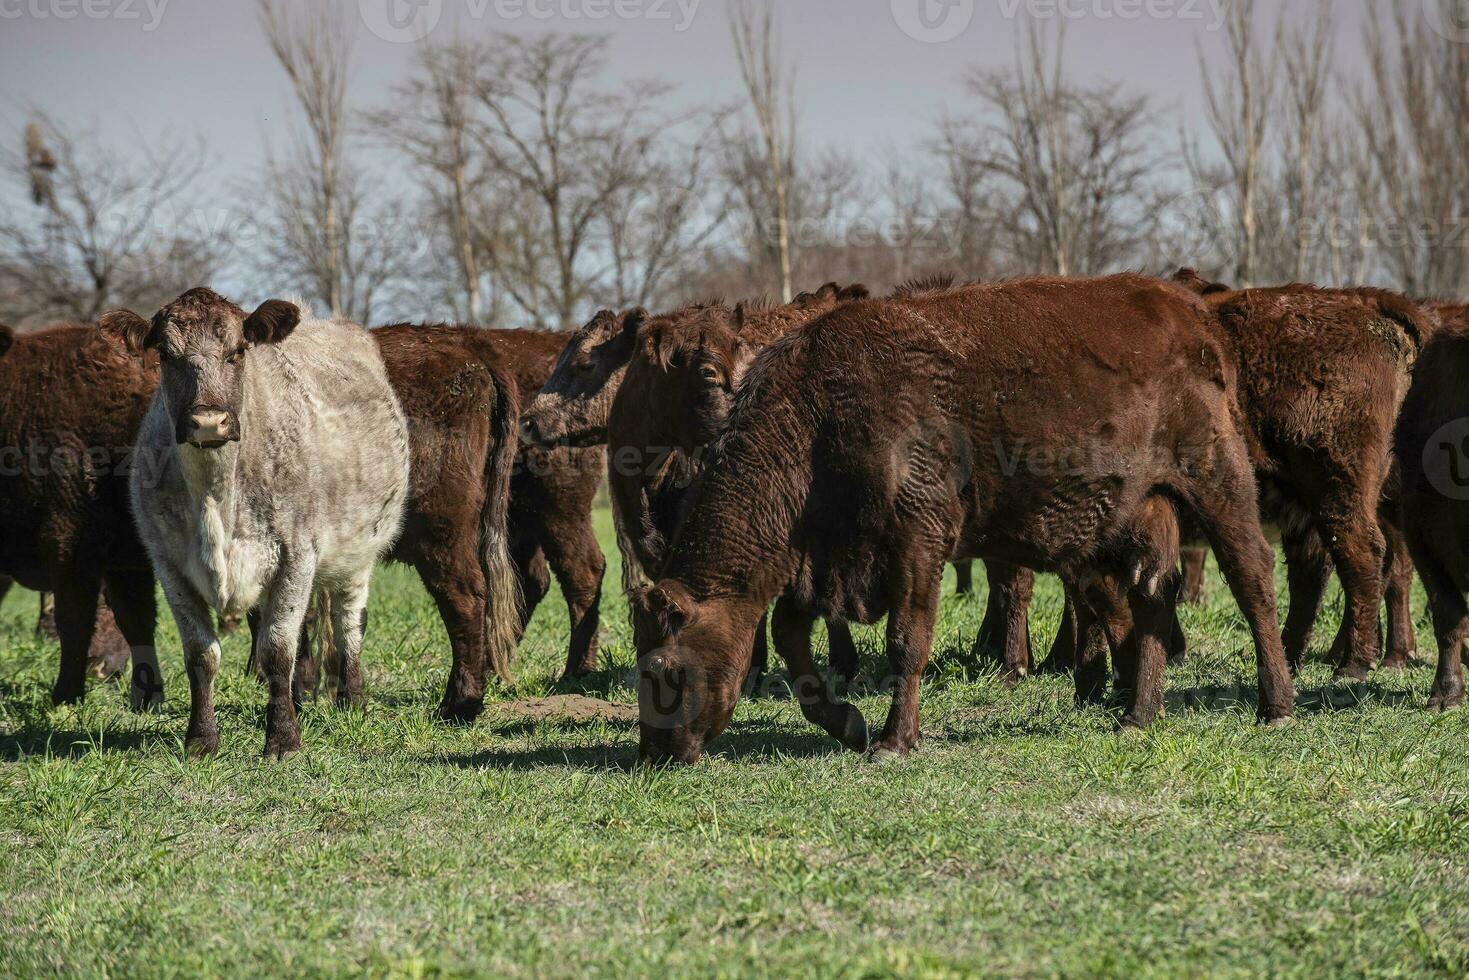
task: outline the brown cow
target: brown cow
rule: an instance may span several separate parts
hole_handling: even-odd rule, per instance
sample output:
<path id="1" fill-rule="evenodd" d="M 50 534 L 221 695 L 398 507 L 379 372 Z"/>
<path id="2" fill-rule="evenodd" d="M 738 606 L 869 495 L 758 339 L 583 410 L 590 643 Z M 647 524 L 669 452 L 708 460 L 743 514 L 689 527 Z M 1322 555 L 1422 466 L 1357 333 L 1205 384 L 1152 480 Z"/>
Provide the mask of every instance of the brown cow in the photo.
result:
<path id="1" fill-rule="evenodd" d="M 817 615 L 871 623 L 887 614 L 887 651 L 895 676 L 893 704 L 874 753 L 907 753 L 918 742 L 918 684 L 931 649 L 942 567 L 952 557 L 997 559 L 1088 583 L 1109 575 L 1128 586 L 1127 599 L 1138 630 L 1138 664 L 1124 726 L 1146 726 L 1161 708 L 1161 669 L 1172 612 L 1165 577 L 1178 566 L 1173 506 L 1185 507 L 1207 532 L 1254 635 L 1259 663 L 1260 717 L 1273 724 L 1293 715 L 1293 689 L 1276 626 L 1272 551 L 1260 527 L 1255 484 L 1228 359 L 1202 300 L 1182 288 L 1128 274 L 1095 280 L 1030 279 L 843 306 L 767 348 L 750 369 L 657 584 L 637 599 L 661 634 L 641 642 L 640 751 L 645 760 L 693 761 L 727 725 L 738 697 L 756 622 L 778 596 L 773 625 L 776 648 L 790 666 L 803 713 L 855 751 L 870 748 L 861 713 L 823 688 L 810 657 L 809 631 Z M 1148 326 L 1149 344 L 1135 342 L 1140 322 Z"/>
<path id="2" fill-rule="evenodd" d="M 864 286 L 839 287 L 832 282 L 785 305 L 702 305 L 650 320 L 640 327 L 635 348 L 608 415 L 609 488 L 623 557 L 624 583 L 629 593 L 648 584 L 661 566 L 681 516 L 684 497 L 706 450 L 725 427 L 737 384 L 750 360 L 762 347 L 846 302 L 867 297 Z M 849 680 L 857 672 L 857 650 L 845 623 L 828 623 L 832 667 Z M 765 630 L 757 628 L 751 674 L 757 675 L 765 669 Z"/>
<path id="3" fill-rule="evenodd" d="M 506 680 L 521 624 L 517 582 L 495 578 L 500 564 L 486 560 L 487 540 L 506 533 L 511 483 L 518 446 L 519 399 L 514 379 L 472 328 L 398 326 L 372 330 L 409 426 L 412 490 L 401 533 L 387 557 L 413 566 L 436 603 L 450 639 L 453 663 L 439 714 L 446 722 L 469 722 L 482 711 L 487 667 Z"/>
<path id="4" fill-rule="evenodd" d="M 84 697 L 89 655 L 98 623 L 98 597 L 104 583 L 116 622 L 135 656 L 129 701 L 136 710 L 160 704 L 164 688 L 154 666 L 155 594 L 152 570 L 134 528 L 127 490 L 134 438 L 158 382 L 157 356 L 135 359 L 115 332 L 76 325 L 60 325 L 15 338 L 8 355 L 0 359 L 0 571 L 29 589 L 54 592 L 61 661 L 52 696 L 56 704 L 79 702 Z"/>
<path id="5" fill-rule="evenodd" d="M 1465 695 L 1462 671 L 1463 644 L 1469 633 L 1469 613 L 1464 594 L 1469 591 L 1469 386 L 1469 317 L 1451 309 L 1440 330 L 1425 344 L 1399 417 L 1395 437 L 1395 452 L 1401 471 L 1400 512 L 1407 543 L 1428 595 L 1430 611 L 1439 649 L 1439 662 L 1429 701 L 1429 710 L 1442 711 L 1462 704 Z"/>
<path id="6" fill-rule="evenodd" d="M 596 670 L 601 586 L 606 564 L 591 523 L 591 507 L 604 473 L 604 451 L 599 447 L 541 449 L 521 444 L 512 481 L 509 516 L 511 557 L 519 576 L 522 601 L 520 632 L 550 589 L 550 576 L 554 572 L 567 604 L 571 625 L 565 673 L 569 678 Z M 569 335 L 554 331 L 479 328 L 470 325 L 447 327 L 440 325 L 433 328 L 450 330 L 479 357 L 502 366 L 515 382 L 522 405 L 527 404 L 552 373 Z M 385 329 L 413 328 L 412 324 L 397 324 Z"/>
<path id="7" fill-rule="evenodd" d="M 1262 488 L 1262 511 L 1281 526 L 1291 599 L 1283 635 L 1291 666 L 1299 666 L 1307 649 L 1333 562 L 1347 597 L 1338 676 L 1363 679 L 1377 661 L 1380 644 L 1378 611 L 1384 598 L 1384 573 L 1388 577 L 1391 666 L 1406 663 L 1412 651 L 1411 611 L 1408 607 L 1411 572 L 1400 541 L 1384 492 L 1389 486 L 1393 426 L 1419 352 L 1435 327 L 1436 317 L 1400 295 L 1377 289 L 1325 289 L 1301 285 L 1238 291 L 1206 283 L 1187 268 L 1174 277 L 1201 294 L 1215 311 L 1238 368 L 1252 456 Z"/>

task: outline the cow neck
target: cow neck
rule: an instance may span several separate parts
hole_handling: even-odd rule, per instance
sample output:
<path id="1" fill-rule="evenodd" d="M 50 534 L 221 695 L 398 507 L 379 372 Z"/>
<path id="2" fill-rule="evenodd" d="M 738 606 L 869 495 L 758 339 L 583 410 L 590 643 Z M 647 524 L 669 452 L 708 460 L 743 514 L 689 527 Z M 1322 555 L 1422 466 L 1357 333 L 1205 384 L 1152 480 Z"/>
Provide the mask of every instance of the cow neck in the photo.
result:
<path id="1" fill-rule="evenodd" d="M 237 482 L 237 473 L 241 452 L 242 442 L 233 442 L 217 449 L 207 450 L 188 445 L 182 445 L 175 447 L 184 483 L 196 503 L 212 502 L 218 504 L 226 517 L 231 513 Z"/>

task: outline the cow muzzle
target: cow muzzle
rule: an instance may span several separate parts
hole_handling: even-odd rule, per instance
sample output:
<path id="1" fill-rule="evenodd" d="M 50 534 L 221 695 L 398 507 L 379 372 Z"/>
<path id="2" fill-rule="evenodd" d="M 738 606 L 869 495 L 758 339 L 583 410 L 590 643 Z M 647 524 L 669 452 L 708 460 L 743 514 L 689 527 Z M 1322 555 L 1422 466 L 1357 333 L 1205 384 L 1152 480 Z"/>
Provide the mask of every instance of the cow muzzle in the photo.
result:
<path id="1" fill-rule="evenodd" d="M 218 408 L 206 407 L 193 409 L 190 413 L 182 441 L 202 449 L 217 449 L 229 443 L 238 441 L 240 437 L 238 423 L 233 414 Z"/>

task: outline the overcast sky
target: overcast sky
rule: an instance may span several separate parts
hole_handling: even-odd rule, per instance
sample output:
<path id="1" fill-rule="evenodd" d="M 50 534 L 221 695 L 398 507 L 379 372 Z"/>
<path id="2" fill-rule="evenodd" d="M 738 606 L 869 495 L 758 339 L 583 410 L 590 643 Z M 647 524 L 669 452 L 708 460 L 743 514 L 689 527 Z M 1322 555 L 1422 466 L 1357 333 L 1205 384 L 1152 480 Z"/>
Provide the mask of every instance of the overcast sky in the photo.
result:
<path id="1" fill-rule="evenodd" d="M 779 0 L 777 7 L 788 55 L 798 62 L 802 123 L 813 144 L 859 152 L 888 141 L 901 145 L 922 139 L 945 109 L 963 111 L 963 75 L 974 66 L 1001 67 L 1012 62 L 1016 27 L 1027 10 L 1044 16 L 1067 10 L 1069 69 L 1075 79 L 1119 81 L 1151 97 L 1170 115 L 1199 108 L 1200 88 L 1195 45 L 1216 51 L 1223 45 L 1217 0 Z M 0 0 L 0 109 L 9 139 L 30 105 L 40 106 L 65 123 L 94 123 L 110 138 L 149 138 L 170 129 L 201 132 L 224 174 L 241 173 L 261 159 L 263 138 L 280 140 L 293 113 L 285 83 L 260 34 L 254 4 L 245 0 Z M 730 100 L 739 94 L 724 0 L 342 0 L 357 33 L 351 101 L 359 108 L 380 104 L 409 66 L 413 45 L 392 40 L 415 30 L 397 31 L 389 15 L 417 12 L 436 40 L 462 34 L 489 39 L 504 32 L 567 31 L 611 34 L 611 78 L 653 75 L 678 83 L 682 99 L 703 102 Z M 1339 0 L 1338 61 L 1349 70 L 1360 63 L 1360 36 L 1366 0 Z M 1274 18 L 1276 4 L 1266 0 L 1261 13 Z"/>

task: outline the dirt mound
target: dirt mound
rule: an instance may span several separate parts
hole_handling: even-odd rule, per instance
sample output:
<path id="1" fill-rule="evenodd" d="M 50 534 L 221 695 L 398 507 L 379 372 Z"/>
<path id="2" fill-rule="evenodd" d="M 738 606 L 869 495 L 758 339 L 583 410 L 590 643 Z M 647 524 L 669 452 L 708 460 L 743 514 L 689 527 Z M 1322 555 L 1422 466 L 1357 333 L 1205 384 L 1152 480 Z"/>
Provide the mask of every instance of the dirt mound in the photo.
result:
<path id="1" fill-rule="evenodd" d="M 488 705 L 485 712 L 496 720 L 589 722 L 599 720 L 622 722 L 636 722 L 639 710 L 635 704 L 616 703 L 574 694 L 541 698 L 525 699 Z"/>

